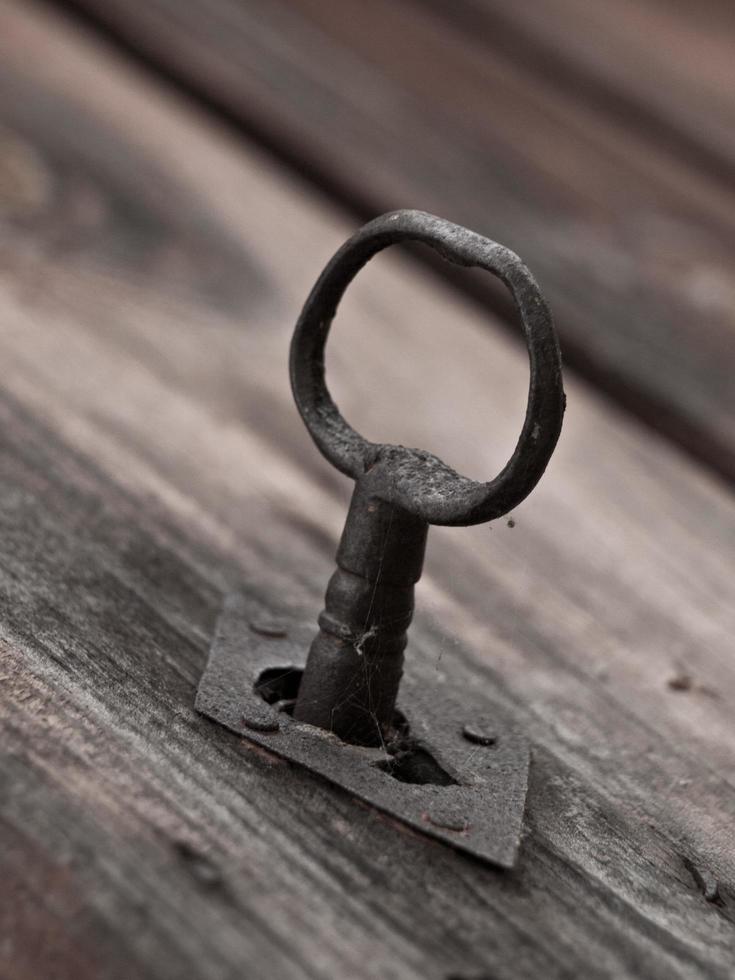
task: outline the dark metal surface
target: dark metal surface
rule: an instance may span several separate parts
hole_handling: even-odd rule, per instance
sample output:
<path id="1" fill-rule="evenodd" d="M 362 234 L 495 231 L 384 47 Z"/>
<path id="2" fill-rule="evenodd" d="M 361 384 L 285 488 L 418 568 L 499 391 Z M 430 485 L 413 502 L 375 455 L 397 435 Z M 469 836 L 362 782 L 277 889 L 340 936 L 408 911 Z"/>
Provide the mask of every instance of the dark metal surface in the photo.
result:
<path id="1" fill-rule="evenodd" d="M 428 524 L 370 494 L 362 480 L 357 482 L 337 556 L 337 568 L 326 591 L 325 608 L 319 617 L 319 631 L 311 648 L 295 711 L 296 718 L 333 731 L 346 741 L 368 745 L 380 745 L 390 726 L 403 667 L 403 655 L 414 605 L 414 584 L 421 574 Z"/>
<path id="2" fill-rule="evenodd" d="M 316 445 L 329 461 L 356 482 L 317 634 L 303 663 L 310 636 L 301 629 L 287 636 L 234 599 L 226 606 L 197 699 L 197 709 L 231 729 L 316 772 L 408 824 L 498 865 L 511 866 L 518 846 L 527 783 L 528 753 L 525 743 L 462 697 L 449 693 L 435 678 L 420 686 L 408 675 L 401 683 L 407 635 L 414 609 L 414 585 L 420 579 L 429 524 L 470 525 L 500 517 L 526 497 L 541 477 L 558 439 L 565 405 L 559 349 L 548 308 L 532 276 L 515 253 L 468 230 L 422 212 L 398 210 L 364 225 L 332 258 L 306 301 L 292 340 L 290 363 L 292 388 L 299 411 Z M 486 484 L 464 478 L 428 451 L 368 442 L 343 419 L 326 388 L 323 350 L 341 295 L 362 266 L 381 249 L 408 239 L 428 244 L 450 261 L 487 270 L 505 282 L 518 305 L 529 354 L 530 376 L 526 419 L 514 453 L 499 475 Z"/>
<path id="3" fill-rule="evenodd" d="M 565 402 L 562 381 L 560 352 L 549 309 L 535 280 L 520 258 L 507 248 L 462 227 L 421 211 L 403 210 L 385 214 L 366 224 L 339 249 L 321 274 L 306 302 L 294 331 L 290 355 L 291 382 L 296 403 L 306 427 L 322 454 L 339 470 L 357 481 L 368 478 L 371 493 L 431 525 L 472 525 L 498 518 L 521 503 L 541 478 L 560 434 Z M 506 284 L 518 308 L 529 355 L 530 375 L 526 416 L 519 440 L 508 463 L 492 481 L 482 483 L 463 477 L 436 457 L 423 450 L 368 442 L 347 423 L 334 403 L 326 386 L 324 355 L 326 342 L 340 299 L 356 274 L 375 254 L 390 245 L 413 240 L 431 246 L 451 263 L 488 270 Z"/>
<path id="4" fill-rule="evenodd" d="M 419 831 L 495 865 L 508 868 L 513 865 L 519 845 L 528 776 L 528 749 L 526 741 L 496 716 L 492 720 L 494 740 L 490 745 L 475 744 L 464 731 L 466 725 L 486 727 L 482 698 L 471 692 L 453 693 L 439 676 L 417 679 L 409 667 L 401 685 L 396 730 L 385 746 L 367 747 L 348 744 L 324 729 L 296 721 L 283 709 L 289 702 L 269 704 L 256 689 L 262 676 L 274 678 L 269 698 L 298 682 L 312 630 L 307 619 L 279 618 L 279 629 L 265 632 L 257 628 L 264 611 L 246 596 L 233 595 L 227 598 L 196 699 L 197 710 L 251 741 L 322 776 L 334 784 Z M 435 780 L 431 782 L 405 782 L 405 778 Z"/>

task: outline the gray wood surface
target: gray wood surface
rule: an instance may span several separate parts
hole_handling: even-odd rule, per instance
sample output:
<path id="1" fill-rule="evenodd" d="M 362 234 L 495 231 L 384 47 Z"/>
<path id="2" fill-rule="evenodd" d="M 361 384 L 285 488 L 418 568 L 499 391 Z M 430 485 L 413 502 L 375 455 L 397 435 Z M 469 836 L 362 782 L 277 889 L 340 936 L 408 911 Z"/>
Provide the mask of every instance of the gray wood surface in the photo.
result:
<path id="1" fill-rule="evenodd" d="M 573 0 L 512 4 L 491 0 L 370 0 L 251 0 L 245 4 L 231 0 L 64 0 L 64 6 L 84 13 L 245 132 L 252 133 L 363 216 L 406 205 L 432 211 L 507 243 L 531 262 L 552 303 L 568 361 L 613 398 L 733 482 L 735 478 L 735 373 L 733 139 L 733 16 L 730 4 L 709 0 L 697 5 Z M 490 308 L 508 313 L 497 293 L 480 280 L 465 278 L 461 282 Z"/>
<path id="2" fill-rule="evenodd" d="M 32 4 L 2 1 L 0 35 L 0 356 L 4 374 L 0 399 L 0 675 L 0 976 L 16 980 L 295 978 L 729 978 L 735 955 L 735 733 L 732 722 L 735 693 L 735 506 L 722 487 L 661 439 L 615 410 L 569 373 L 569 412 L 559 449 L 539 488 L 506 526 L 432 530 L 409 656 L 511 712 L 533 740 L 532 775 L 520 865 L 501 874 L 410 832 L 194 715 L 193 698 L 222 598 L 233 587 L 319 609 L 350 487 L 313 450 L 290 401 L 285 360 L 292 326 L 307 288 L 354 225 L 251 148 L 81 32 Z M 527 373 L 523 354 L 497 324 L 396 251 L 376 260 L 354 284 L 336 325 L 328 366 L 339 406 L 367 435 L 430 448 L 473 476 L 492 475 L 507 457 L 521 422 Z"/>
<path id="3" fill-rule="evenodd" d="M 510 4 L 497 0 L 420 0 L 424 5 L 481 36 L 513 58 L 535 66 L 540 78 L 575 92 L 576 97 L 604 107 L 607 113 L 646 133 L 677 156 L 684 157 L 716 179 L 730 185 L 735 147 L 735 64 L 732 53 L 735 12 L 729 0 L 701 0 L 696 5 L 680 0 L 623 0 L 615 4 L 577 0 L 545 0 L 544 4 L 524 3 Z"/>

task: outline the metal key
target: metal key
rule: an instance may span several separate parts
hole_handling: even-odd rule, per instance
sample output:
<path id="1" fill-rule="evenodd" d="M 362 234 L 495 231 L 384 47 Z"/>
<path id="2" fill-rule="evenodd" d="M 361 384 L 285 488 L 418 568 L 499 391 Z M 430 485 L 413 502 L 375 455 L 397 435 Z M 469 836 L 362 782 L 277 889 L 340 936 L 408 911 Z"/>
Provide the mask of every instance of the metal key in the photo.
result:
<path id="1" fill-rule="evenodd" d="M 337 568 L 328 585 L 318 633 L 311 646 L 294 711 L 294 719 L 331 731 L 351 744 L 379 745 L 390 739 L 408 629 L 414 609 L 414 587 L 421 574 L 429 525 L 473 525 L 499 518 L 522 502 L 538 482 L 558 441 L 565 405 L 559 348 L 549 309 L 531 273 L 514 252 L 469 230 L 421 211 L 404 210 L 386 214 L 368 223 L 341 247 L 321 274 L 305 304 L 294 333 L 290 357 L 291 386 L 302 419 L 321 453 L 340 471 L 355 480 L 354 492 L 337 554 Z M 502 471 L 487 484 L 468 479 L 426 451 L 370 442 L 349 426 L 332 399 L 325 382 L 325 346 L 338 303 L 357 272 L 381 249 L 407 240 L 426 243 L 454 264 L 481 268 L 499 277 L 510 291 L 520 313 L 530 361 L 530 380 L 526 417 L 516 448 Z"/>

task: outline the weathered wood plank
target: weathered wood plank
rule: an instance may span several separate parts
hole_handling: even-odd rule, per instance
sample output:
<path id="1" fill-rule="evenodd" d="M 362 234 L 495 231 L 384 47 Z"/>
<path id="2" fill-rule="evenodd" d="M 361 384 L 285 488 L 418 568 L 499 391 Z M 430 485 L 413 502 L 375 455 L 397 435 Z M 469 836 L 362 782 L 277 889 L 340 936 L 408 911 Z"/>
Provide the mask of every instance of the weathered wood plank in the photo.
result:
<path id="1" fill-rule="evenodd" d="M 729 977 L 735 946 L 734 770 L 733 501 L 678 453 L 612 410 L 571 377 L 568 420 L 557 455 L 538 490 L 509 527 L 433 530 L 410 656 L 513 711 L 535 744 L 526 836 L 518 871 L 503 876 L 405 831 L 308 776 L 257 753 L 192 713 L 193 698 L 222 594 L 235 585 L 318 609 L 349 490 L 308 445 L 288 393 L 284 358 L 298 306 L 321 265 L 350 230 L 343 219 L 293 185 L 263 158 L 53 17 L 6 1 L 0 8 L 3 227 L 0 281 L 1 669 L 0 972 L 16 978 L 445 977 Z M 410 262 L 392 254 L 380 259 L 354 284 L 330 349 L 335 393 L 347 416 L 374 435 L 427 446 L 475 476 L 493 472 L 508 453 L 521 417 L 526 368 L 517 347 Z M 719 900 L 705 901 L 702 874 L 719 882 Z"/>
<path id="2" fill-rule="evenodd" d="M 731 184 L 732 162 L 735 157 L 735 62 L 733 58 L 735 11 L 727 0 L 705 0 L 695 5 L 667 0 L 625 0 L 615 5 L 574 0 L 549 0 L 542 5 L 526 3 L 509 4 L 496 0 L 420 0 L 425 4 L 478 35 L 511 57 L 518 58 L 532 65 L 546 84 L 571 86 L 582 99 L 593 100 L 631 125 L 648 130 L 659 141 L 706 170 L 716 179 Z"/>
<path id="3" fill-rule="evenodd" d="M 735 477 L 735 417 L 733 292 L 735 199 L 729 176 L 733 106 L 723 13 L 665 11 L 654 3 L 610 5 L 557 0 L 551 11 L 517 3 L 498 20 L 497 5 L 463 4 L 302 0 L 247 3 L 156 0 L 134 6 L 122 0 L 71 0 L 71 6 L 92 16 L 247 131 L 255 133 L 364 214 L 410 205 L 436 211 L 508 243 L 530 260 L 552 300 L 568 360 L 596 384 L 731 480 Z M 579 50 L 595 47 L 609 47 L 593 80 Z M 708 70 L 671 54 L 690 42 Z M 470 279 L 474 292 L 498 310 L 497 293 Z M 552 65 L 543 52 L 557 47 L 557 33 L 567 38 Z"/>

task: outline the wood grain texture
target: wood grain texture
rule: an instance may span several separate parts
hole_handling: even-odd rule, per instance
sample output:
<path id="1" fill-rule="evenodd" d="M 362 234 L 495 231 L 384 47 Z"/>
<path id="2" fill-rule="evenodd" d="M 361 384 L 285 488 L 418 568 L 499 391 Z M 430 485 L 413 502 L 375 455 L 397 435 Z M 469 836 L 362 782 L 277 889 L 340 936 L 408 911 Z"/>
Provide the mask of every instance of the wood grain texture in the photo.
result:
<path id="1" fill-rule="evenodd" d="M 424 4 L 476 34 L 492 36 L 492 43 L 508 55 L 530 63 L 548 84 L 573 87 L 585 101 L 591 100 L 640 129 L 647 129 L 655 139 L 707 171 L 716 179 L 732 184 L 732 162 L 735 157 L 735 62 L 732 55 L 735 42 L 735 10 L 726 0 L 703 0 L 695 6 L 682 0 L 625 0 L 617 5 L 579 0 L 548 0 L 543 5 L 528 3 L 507 4 L 497 0 L 420 0 Z"/>
<path id="2" fill-rule="evenodd" d="M 620 5 L 554 0 L 550 6 L 477 0 L 408 2 L 298 0 L 257 2 L 153 0 L 141 5 L 119 0 L 68 0 L 65 5 L 86 13 L 246 131 L 255 134 L 364 215 L 403 205 L 435 211 L 510 245 L 530 262 L 551 298 L 569 362 L 614 398 L 732 481 L 735 476 L 735 324 L 733 320 L 735 196 L 732 178 L 733 57 L 735 31 L 725 5 L 713 0 L 696 9 L 650 1 Z M 507 313 L 493 290 L 467 279 L 482 302 Z"/>
<path id="3" fill-rule="evenodd" d="M 722 489 L 664 442 L 617 413 L 570 376 L 568 417 L 558 452 L 538 489 L 509 526 L 432 530 L 409 656 L 513 713 L 533 741 L 534 757 L 521 864 L 512 874 L 498 874 L 396 825 L 196 716 L 191 707 L 222 596 L 234 586 L 319 609 L 350 489 L 312 450 L 291 403 L 285 366 L 292 324 L 313 277 L 351 229 L 325 202 L 296 187 L 268 161 L 95 43 L 31 4 L 2 1 L 0 59 L 2 248 L 0 265 L 1 449 L 0 782 L 0 976 L 27 978 L 343 978 L 556 977 L 728 978 L 735 953 L 735 769 L 733 619 L 735 505 Z M 491 475 L 506 458 L 521 422 L 527 368 L 516 344 L 412 262 L 393 252 L 375 261 L 350 289 L 330 349 L 330 375 L 340 408 L 369 435 L 425 446 L 474 476 Z M 702 883 L 718 882 L 717 900 L 706 901 Z"/>

